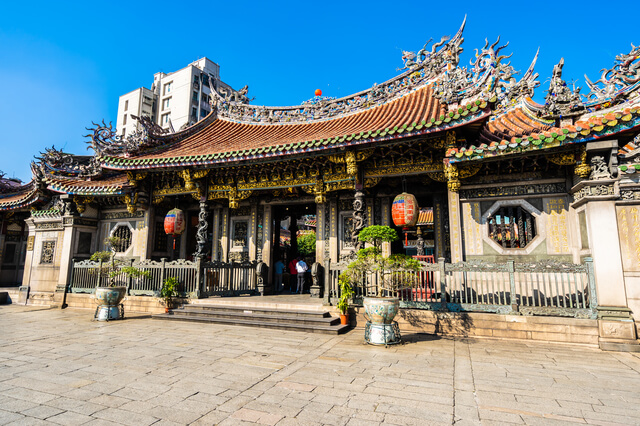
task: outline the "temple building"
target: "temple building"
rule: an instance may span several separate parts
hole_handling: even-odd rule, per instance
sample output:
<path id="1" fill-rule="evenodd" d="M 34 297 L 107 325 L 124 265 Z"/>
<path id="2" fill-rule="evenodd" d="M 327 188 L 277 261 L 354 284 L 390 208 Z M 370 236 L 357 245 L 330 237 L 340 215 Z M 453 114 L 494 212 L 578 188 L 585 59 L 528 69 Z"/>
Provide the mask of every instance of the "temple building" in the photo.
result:
<path id="1" fill-rule="evenodd" d="M 95 126 L 88 138 L 95 155 L 83 157 L 47 149 L 33 164 L 33 181 L 23 186 L 0 186 L 2 281 L 10 279 L 9 267 L 24 274 L 20 281 L 31 303 L 58 304 L 62 293 L 71 295 L 84 291 L 74 280 L 74 267 L 96 250 L 103 249 L 105 236 L 121 236 L 118 255 L 136 262 L 257 263 L 267 267 L 250 289 L 265 295 L 272 291 L 274 263 L 298 254 L 298 240 L 315 232 L 315 255 L 308 255 L 308 263 L 328 267 L 355 252 L 358 231 L 371 224 L 393 226 L 390 207 L 395 196 L 406 191 L 415 195 L 420 208 L 419 229 L 398 229 L 401 239 L 384 247 L 385 252 L 415 254 L 418 237 L 425 254 L 452 264 L 476 262 L 559 263 L 579 265 L 592 258 L 596 290 L 579 316 L 599 321 L 599 337 L 636 342 L 640 306 L 640 47 L 619 56 L 595 83 L 588 81 L 590 91 L 586 97 L 570 89 L 562 79 L 562 60 L 554 69 L 544 106 L 531 100 L 539 77 L 534 71 L 537 55 L 519 81 L 499 41 L 483 46 L 470 68 L 460 66 L 464 24 L 456 34 L 418 52 L 403 52 L 404 68 L 398 76 L 353 95 L 337 99 L 318 97 L 301 105 L 286 107 L 251 106 L 245 92 L 220 92 L 210 85 L 210 112 L 203 120 L 173 133 L 149 119 L 138 117 L 141 128 L 125 137 L 104 123 Z M 169 209 L 184 210 L 187 231 L 175 238 L 164 233 L 163 222 Z M 213 274 L 204 274 L 187 294 L 194 299 L 217 295 Z M 23 265 L 18 258 L 19 244 L 24 244 L 26 257 Z M 555 305 L 550 315 L 566 315 L 569 311 Z M 154 291 L 140 287 L 136 294 L 152 295 Z M 585 301 L 587 296 L 573 296 L 572 300 Z"/>

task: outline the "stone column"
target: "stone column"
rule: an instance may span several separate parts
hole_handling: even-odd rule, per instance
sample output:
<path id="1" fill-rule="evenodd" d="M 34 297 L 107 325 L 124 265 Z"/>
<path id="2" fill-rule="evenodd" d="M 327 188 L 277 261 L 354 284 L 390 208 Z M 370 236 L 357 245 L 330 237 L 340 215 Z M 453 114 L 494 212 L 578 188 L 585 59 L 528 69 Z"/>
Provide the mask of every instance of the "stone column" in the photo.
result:
<path id="1" fill-rule="evenodd" d="M 23 304 L 27 304 L 27 298 L 30 285 L 30 279 L 32 274 L 32 270 L 34 262 L 34 250 L 36 234 L 35 229 L 35 224 L 33 218 L 29 218 L 24 221 L 28 228 L 27 245 L 22 284 L 19 288 L 19 298 L 18 303 Z"/>
<path id="2" fill-rule="evenodd" d="M 448 189 L 448 200 L 450 232 L 451 258 L 452 263 L 463 261 L 462 244 L 462 233 L 461 226 L 459 194 Z"/>
<path id="3" fill-rule="evenodd" d="M 317 223 L 316 232 L 316 261 L 324 265 L 325 258 L 324 254 L 325 244 L 324 235 L 327 224 L 326 221 L 324 209 L 324 203 L 318 204 L 317 202 L 316 207 L 316 225 Z"/>
<path id="4" fill-rule="evenodd" d="M 337 262 L 339 261 L 339 257 L 338 224 L 338 199 L 334 196 L 330 201 L 330 217 L 328 218 L 329 222 L 330 230 L 330 256 L 332 261 Z"/>
<path id="5" fill-rule="evenodd" d="M 391 200 L 388 196 L 381 199 L 381 221 L 382 221 L 381 225 L 386 226 L 391 226 Z M 382 245 L 382 255 L 386 257 L 390 256 L 391 252 L 391 244 L 385 241 Z"/>
<path id="6" fill-rule="evenodd" d="M 640 347 L 637 343 L 636 328 L 629 308 L 628 308 L 617 224 L 615 201 L 588 202 L 586 209 L 590 247 L 594 264 L 598 305 L 599 343 L 601 348 L 607 350 L 627 350 L 640 351 Z"/>
<path id="7" fill-rule="evenodd" d="M 272 206 L 267 204 L 263 206 L 263 235 L 262 260 L 272 271 L 272 248 L 273 241 L 272 228 Z"/>
<path id="8" fill-rule="evenodd" d="M 220 236 L 221 246 L 221 259 L 224 263 L 229 261 L 228 254 L 229 256 L 229 208 L 226 207 L 222 209 L 221 219 L 222 221 L 222 235 Z"/>
<path id="9" fill-rule="evenodd" d="M 257 239 L 257 224 L 258 206 L 257 202 L 252 202 L 250 206 L 250 216 L 248 229 L 249 259 L 251 261 L 255 261 L 257 257 L 257 247 L 256 243 Z"/>
<path id="10" fill-rule="evenodd" d="M 211 249 L 212 255 L 212 261 L 217 261 L 221 255 L 220 250 L 220 239 L 221 237 L 220 232 L 221 208 L 214 208 L 213 212 L 212 229 L 212 245 Z"/>

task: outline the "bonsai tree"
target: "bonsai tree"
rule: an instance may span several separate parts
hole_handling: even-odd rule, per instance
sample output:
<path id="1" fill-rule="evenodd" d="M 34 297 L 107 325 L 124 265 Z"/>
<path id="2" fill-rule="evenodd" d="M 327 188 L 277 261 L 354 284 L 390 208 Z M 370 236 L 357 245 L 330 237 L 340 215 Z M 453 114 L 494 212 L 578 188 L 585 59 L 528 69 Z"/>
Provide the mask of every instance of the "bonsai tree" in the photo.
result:
<path id="1" fill-rule="evenodd" d="M 97 272 L 101 277 L 108 279 L 108 283 L 105 287 L 118 287 L 117 277 L 123 274 L 129 277 L 143 277 L 150 278 L 150 273 L 131 266 L 124 266 L 124 262 L 116 259 L 115 254 L 116 254 L 115 247 L 121 244 L 121 239 L 118 237 L 108 237 L 104 242 L 110 250 L 108 251 L 99 251 L 95 252 L 91 255 L 90 260 L 96 262 L 100 262 Z"/>
<path id="2" fill-rule="evenodd" d="M 179 294 L 177 290 L 179 285 L 179 280 L 175 277 L 168 277 L 164 282 L 162 287 L 160 291 L 160 297 L 167 308 L 167 309 L 171 309 L 173 303 L 173 298 L 178 296 Z"/>
<path id="3" fill-rule="evenodd" d="M 413 274 L 407 274 L 407 272 L 420 270 L 420 263 L 411 257 L 403 254 L 398 254 L 387 257 L 382 256 L 381 247 L 382 243 L 394 241 L 398 238 L 396 231 L 388 226 L 373 225 L 365 228 L 359 233 L 359 240 L 374 246 L 362 249 L 357 252 L 357 257 L 340 276 L 352 286 L 362 283 L 366 285 L 375 274 L 379 277 L 375 291 L 376 297 L 397 297 L 398 290 L 412 286 L 414 282 Z"/>

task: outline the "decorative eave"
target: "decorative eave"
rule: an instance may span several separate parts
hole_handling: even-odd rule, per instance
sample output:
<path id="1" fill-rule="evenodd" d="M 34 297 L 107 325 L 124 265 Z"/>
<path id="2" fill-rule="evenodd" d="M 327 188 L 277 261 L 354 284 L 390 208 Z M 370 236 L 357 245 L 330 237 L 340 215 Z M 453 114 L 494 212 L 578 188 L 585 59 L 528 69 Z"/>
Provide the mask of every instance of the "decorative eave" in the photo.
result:
<path id="1" fill-rule="evenodd" d="M 48 176 L 43 179 L 47 185 L 47 189 L 55 192 L 73 195 L 96 196 L 111 196 L 124 194 L 132 187 L 129 183 L 126 174 L 121 174 L 112 177 L 104 178 L 100 180 L 92 181 L 54 176 Z"/>
<path id="2" fill-rule="evenodd" d="M 499 120 L 504 124 L 510 116 L 525 114 L 531 120 L 519 126 L 515 126 L 503 134 L 510 136 L 497 141 L 464 147 L 452 148 L 446 151 L 446 156 L 451 163 L 469 161 L 477 161 L 492 157 L 516 154 L 559 147 L 564 145 L 582 143 L 609 137 L 626 132 L 632 131 L 640 126 L 640 105 L 623 104 L 595 113 L 589 113 L 582 116 L 573 124 L 568 124 L 557 127 L 552 125 L 555 121 L 547 121 L 548 129 L 541 128 L 546 122 L 534 117 L 523 103 L 505 112 L 499 116 L 493 117 L 487 122 L 486 127 L 490 127 L 492 122 Z M 493 128 L 491 133 L 495 136 L 497 131 Z"/>
<path id="3" fill-rule="evenodd" d="M 37 188 L 32 182 L 20 188 L 23 189 L 18 192 L 6 194 L 0 194 L 0 211 L 16 210 L 26 208 L 40 200 Z"/>

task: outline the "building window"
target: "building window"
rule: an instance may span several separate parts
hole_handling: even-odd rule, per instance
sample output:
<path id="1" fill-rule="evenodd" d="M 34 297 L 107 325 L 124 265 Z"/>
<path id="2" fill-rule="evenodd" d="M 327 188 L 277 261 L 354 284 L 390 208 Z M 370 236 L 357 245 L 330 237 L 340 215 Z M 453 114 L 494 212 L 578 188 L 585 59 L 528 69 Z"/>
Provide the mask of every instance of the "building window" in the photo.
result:
<path id="1" fill-rule="evenodd" d="M 203 73 L 201 76 L 203 86 L 209 86 L 209 80 L 207 75 Z"/>
<path id="2" fill-rule="evenodd" d="M 168 124 L 169 122 L 170 117 L 170 113 L 169 113 L 161 115 L 163 116 L 161 120 L 162 124 Z"/>
<path id="3" fill-rule="evenodd" d="M 195 104 L 196 103 L 198 102 L 198 92 L 196 91 L 194 91 L 192 96 L 192 100 Z"/>
<path id="4" fill-rule="evenodd" d="M 127 100 L 126 99 L 124 107 L 124 111 L 128 111 L 128 109 L 129 101 Z"/>
<path id="5" fill-rule="evenodd" d="M 210 99 L 208 95 L 204 93 L 202 93 L 201 96 L 202 103 L 203 102 L 208 104 L 209 103 L 209 99 Z"/>
<path id="6" fill-rule="evenodd" d="M 172 86 L 172 82 L 171 82 L 164 84 L 164 90 L 163 94 L 165 95 L 171 92 Z"/>
<path id="7" fill-rule="evenodd" d="M 125 137 L 126 135 L 126 128 L 122 128 L 122 135 L 120 136 Z"/>
<path id="8" fill-rule="evenodd" d="M 127 121 L 127 114 L 124 114 L 123 119 L 123 120 L 122 124 L 125 125 L 126 125 Z"/>
<path id="9" fill-rule="evenodd" d="M 168 109 L 170 106 L 171 97 L 170 97 L 163 100 L 163 110 Z"/>
<path id="10" fill-rule="evenodd" d="M 204 109 L 201 109 L 200 112 L 201 117 L 205 117 L 207 115 L 208 111 Z"/>
<path id="11" fill-rule="evenodd" d="M 40 264 L 53 264 L 54 262 L 55 249 L 56 241 L 43 241 Z"/>
<path id="12" fill-rule="evenodd" d="M 91 250 L 92 234 L 89 232 L 79 232 L 77 254 L 91 254 Z"/>
<path id="13" fill-rule="evenodd" d="M 197 109 L 196 107 L 192 107 L 191 118 L 193 121 L 197 121 Z"/>
<path id="14" fill-rule="evenodd" d="M 535 217 L 528 211 L 519 205 L 512 205 L 501 207 L 487 217 L 489 236 L 491 239 L 504 248 L 524 248 L 536 237 L 536 228 Z"/>
<path id="15" fill-rule="evenodd" d="M 111 234 L 112 237 L 118 237 L 117 244 L 112 245 L 114 250 L 118 253 L 122 253 L 126 251 L 130 247 L 132 239 L 132 233 L 130 227 L 126 225 L 119 225 L 114 228 Z"/>

